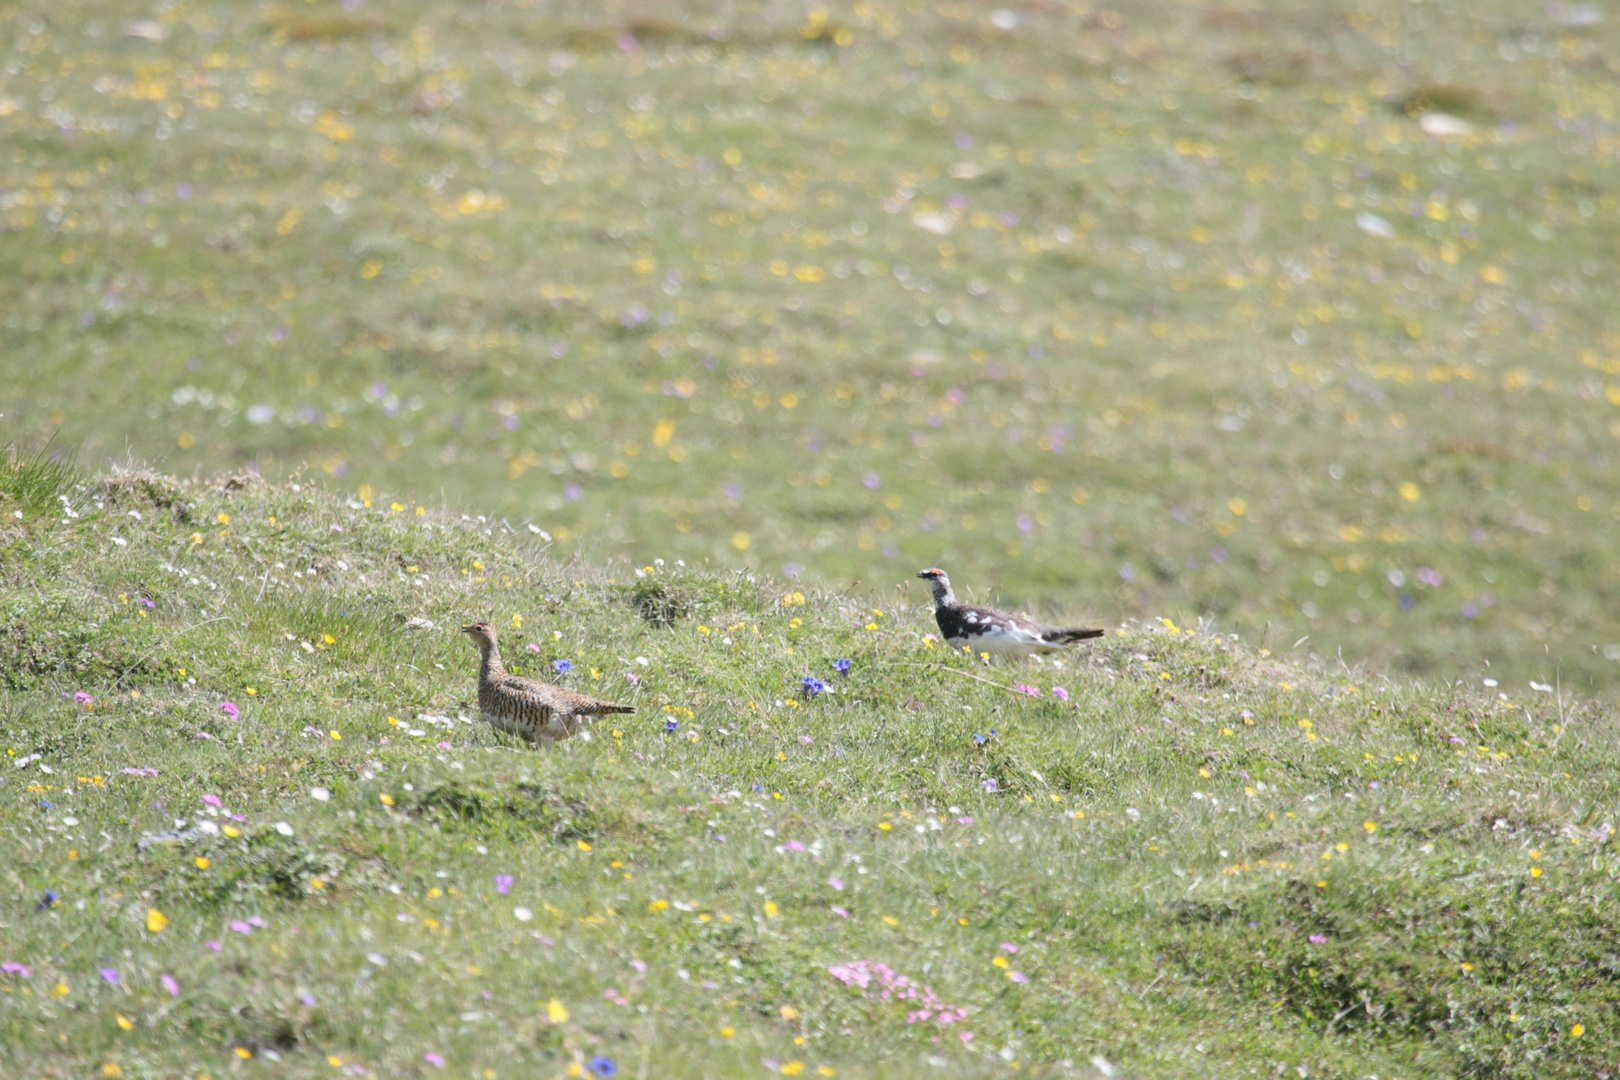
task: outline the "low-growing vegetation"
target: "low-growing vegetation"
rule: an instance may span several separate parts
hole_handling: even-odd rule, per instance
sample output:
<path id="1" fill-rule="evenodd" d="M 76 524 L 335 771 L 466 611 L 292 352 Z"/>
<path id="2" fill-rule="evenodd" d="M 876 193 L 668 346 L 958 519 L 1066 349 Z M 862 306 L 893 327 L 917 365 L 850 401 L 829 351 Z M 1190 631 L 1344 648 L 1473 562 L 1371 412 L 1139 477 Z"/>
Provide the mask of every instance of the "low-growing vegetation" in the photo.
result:
<path id="1" fill-rule="evenodd" d="M 927 565 L 949 565 L 964 596 L 1103 618 L 1213 618 L 1218 629 L 1388 671 L 1610 693 L 1620 684 L 1620 326 L 1613 268 L 1620 239 L 1620 21 L 1582 0 L 1316 0 L 1310 3 L 804 0 L 274 0 L 162 0 L 139 12 L 122 0 L 0 2 L 0 390 L 1 440 L 59 437 L 99 468 L 132 454 L 175 473 L 314 471 L 363 502 L 387 490 L 534 525 L 593 559 L 662 557 L 816 583 L 886 586 Z"/>
<path id="2" fill-rule="evenodd" d="M 663 562 L 587 564 L 524 529 L 381 495 L 370 504 L 302 482 L 179 481 L 128 472 L 78 479 L 55 506 L 0 519 L 6 653 L 0 776 L 0 1072 L 25 1077 L 326 1076 L 1181 1076 L 1590 1077 L 1612 1069 L 1620 995 L 1615 834 L 1620 752 L 1612 709 L 1554 692 L 1396 680 L 1160 620 L 1117 624 L 1102 640 L 1042 664 L 990 667 L 938 645 L 924 591 L 829 590 Z M 458 626 L 475 615 L 499 621 L 513 668 L 638 704 L 639 711 L 540 754 L 476 721 L 473 654 Z"/>

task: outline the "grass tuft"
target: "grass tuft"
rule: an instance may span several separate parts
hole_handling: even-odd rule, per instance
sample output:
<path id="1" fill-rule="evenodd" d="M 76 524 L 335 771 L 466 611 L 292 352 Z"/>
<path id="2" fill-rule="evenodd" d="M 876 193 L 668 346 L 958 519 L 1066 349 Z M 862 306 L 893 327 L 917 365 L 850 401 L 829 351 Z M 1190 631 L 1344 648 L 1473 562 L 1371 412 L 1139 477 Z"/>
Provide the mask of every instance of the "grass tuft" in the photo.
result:
<path id="1" fill-rule="evenodd" d="M 87 476 L 77 465 L 75 450 L 54 446 L 52 440 L 37 446 L 28 446 L 16 440 L 0 445 L 0 512 L 9 507 L 28 515 L 60 513 L 65 503 L 82 488 Z"/>
<path id="2" fill-rule="evenodd" d="M 1489 104 L 1483 94 L 1469 87 L 1452 85 L 1423 85 L 1410 90 L 1392 103 L 1397 111 L 1415 117 L 1424 113 L 1438 112 L 1469 119 L 1494 121 L 1498 114 Z"/>
<path id="3" fill-rule="evenodd" d="M 273 9 L 265 17 L 265 22 L 281 43 L 292 42 L 312 42 L 329 43 L 352 37 L 384 34 L 391 28 L 388 20 L 382 15 L 372 12 L 331 9 L 331 5 L 325 5 L 325 10 L 314 10 L 285 7 Z"/>

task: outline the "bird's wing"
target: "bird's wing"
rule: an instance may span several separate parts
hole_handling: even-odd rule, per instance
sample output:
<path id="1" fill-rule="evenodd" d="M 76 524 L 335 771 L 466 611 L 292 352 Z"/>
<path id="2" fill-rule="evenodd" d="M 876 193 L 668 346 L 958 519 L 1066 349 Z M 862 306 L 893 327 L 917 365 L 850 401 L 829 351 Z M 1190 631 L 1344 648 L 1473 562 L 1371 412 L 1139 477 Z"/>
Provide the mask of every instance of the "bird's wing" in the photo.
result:
<path id="1" fill-rule="evenodd" d="M 556 696 L 561 688 L 521 676 L 506 673 L 493 680 L 502 691 L 515 696 L 519 696 L 536 705 L 556 709 L 558 705 Z"/>
<path id="2" fill-rule="evenodd" d="M 560 712 L 575 716 L 586 716 L 604 713 L 634 713 L 634 707 L 600 700 L 560 687 L 548 687 L 556 699 L 553 707 Z"/>
<path id="3" fill-rule="evenodd" d="M 1102 636 L 1105 632 L 1100 629 L 1092 629 L 1077 627 L 1063 627 L 1038 624 L 1026 619 L 1019 618 L 1015 620 L 1020 629 L 1037 634 L 1044 640 L 1055 641 L 1066 641 L 1081 640 Z"/>
<path id="4" fill-rule="evenodd" d="M 951 621 L 955 632 L 947 632 L 948 637 L 966 637 L 993 632 L 1030 635 L 1041 640 L 1064 639 L 1080 639 L 1102 635 L 1102 630 L 1051 626 L 1038 623 L 1025 617 L 981 605 L 957 605 L 951 610 Z M 940 614 L 943 628 L 944 610 Z"/>
<path id="5" fill-rule="evenodd" d="M 936 621 L 943 635 L 948 639 L 966 638 L 984 634 L 998 627 L 1012 625 L 1013 617 L 996 609 L 975 605 L 957 604 L 936 608 Z"/>

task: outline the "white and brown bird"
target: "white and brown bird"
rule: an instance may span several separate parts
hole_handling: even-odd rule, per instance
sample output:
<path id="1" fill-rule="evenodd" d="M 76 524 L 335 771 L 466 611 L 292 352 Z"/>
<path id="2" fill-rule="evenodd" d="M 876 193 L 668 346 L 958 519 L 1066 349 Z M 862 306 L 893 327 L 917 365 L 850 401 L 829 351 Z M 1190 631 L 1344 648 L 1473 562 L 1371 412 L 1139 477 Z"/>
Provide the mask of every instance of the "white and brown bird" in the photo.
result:
<path id="1" fill-rule="evenodd" d="M 1041 625 L 1019 616 L 984 606 L 962 604 L 957 601 L 946 573 L 936 567 L 920 571 L 917 576 L 928 582 L 934 598 L 936 622 L 946 643 L 953 648 L 969 647 L 976 654 L 985 653 L 998 658 L 1017 659 L 1056 652 L 1064 645 L 1077 641 L 1100 637 L 1106 632 L 1101 629 L 1069 628 Z"/>
<path id="2" fill-rule="evenodd" d="M 548 748 L 554 741 L 575 735 L 583 721 L 605 714 L 635 713 L 635 706 L 597 700 L 571 690 L 509 673 L 504 668 L 498 647 L 497 632 L 488 621 L 480 620 L 461 627 L 481 654 L 478 682 L 478 700 L 483 719 L 497 729 L 517 735 L 541 748 Z"/>

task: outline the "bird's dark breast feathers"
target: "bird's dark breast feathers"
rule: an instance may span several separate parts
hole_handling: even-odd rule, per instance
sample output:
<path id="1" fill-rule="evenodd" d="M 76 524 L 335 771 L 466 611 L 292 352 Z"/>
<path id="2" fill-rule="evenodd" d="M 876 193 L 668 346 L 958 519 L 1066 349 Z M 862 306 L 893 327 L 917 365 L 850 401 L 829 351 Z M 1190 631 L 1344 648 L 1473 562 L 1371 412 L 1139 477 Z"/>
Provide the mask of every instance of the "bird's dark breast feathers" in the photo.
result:
<path id="1" fill-rule="evenodd" d="M 984 634 L 995 627 L 1015 625 L 1019 622 L 991 609 L 976 606 L 960 605 L 955 607 L 936 609 L 936 622 L 946 639 L 962 639 Z"/>

